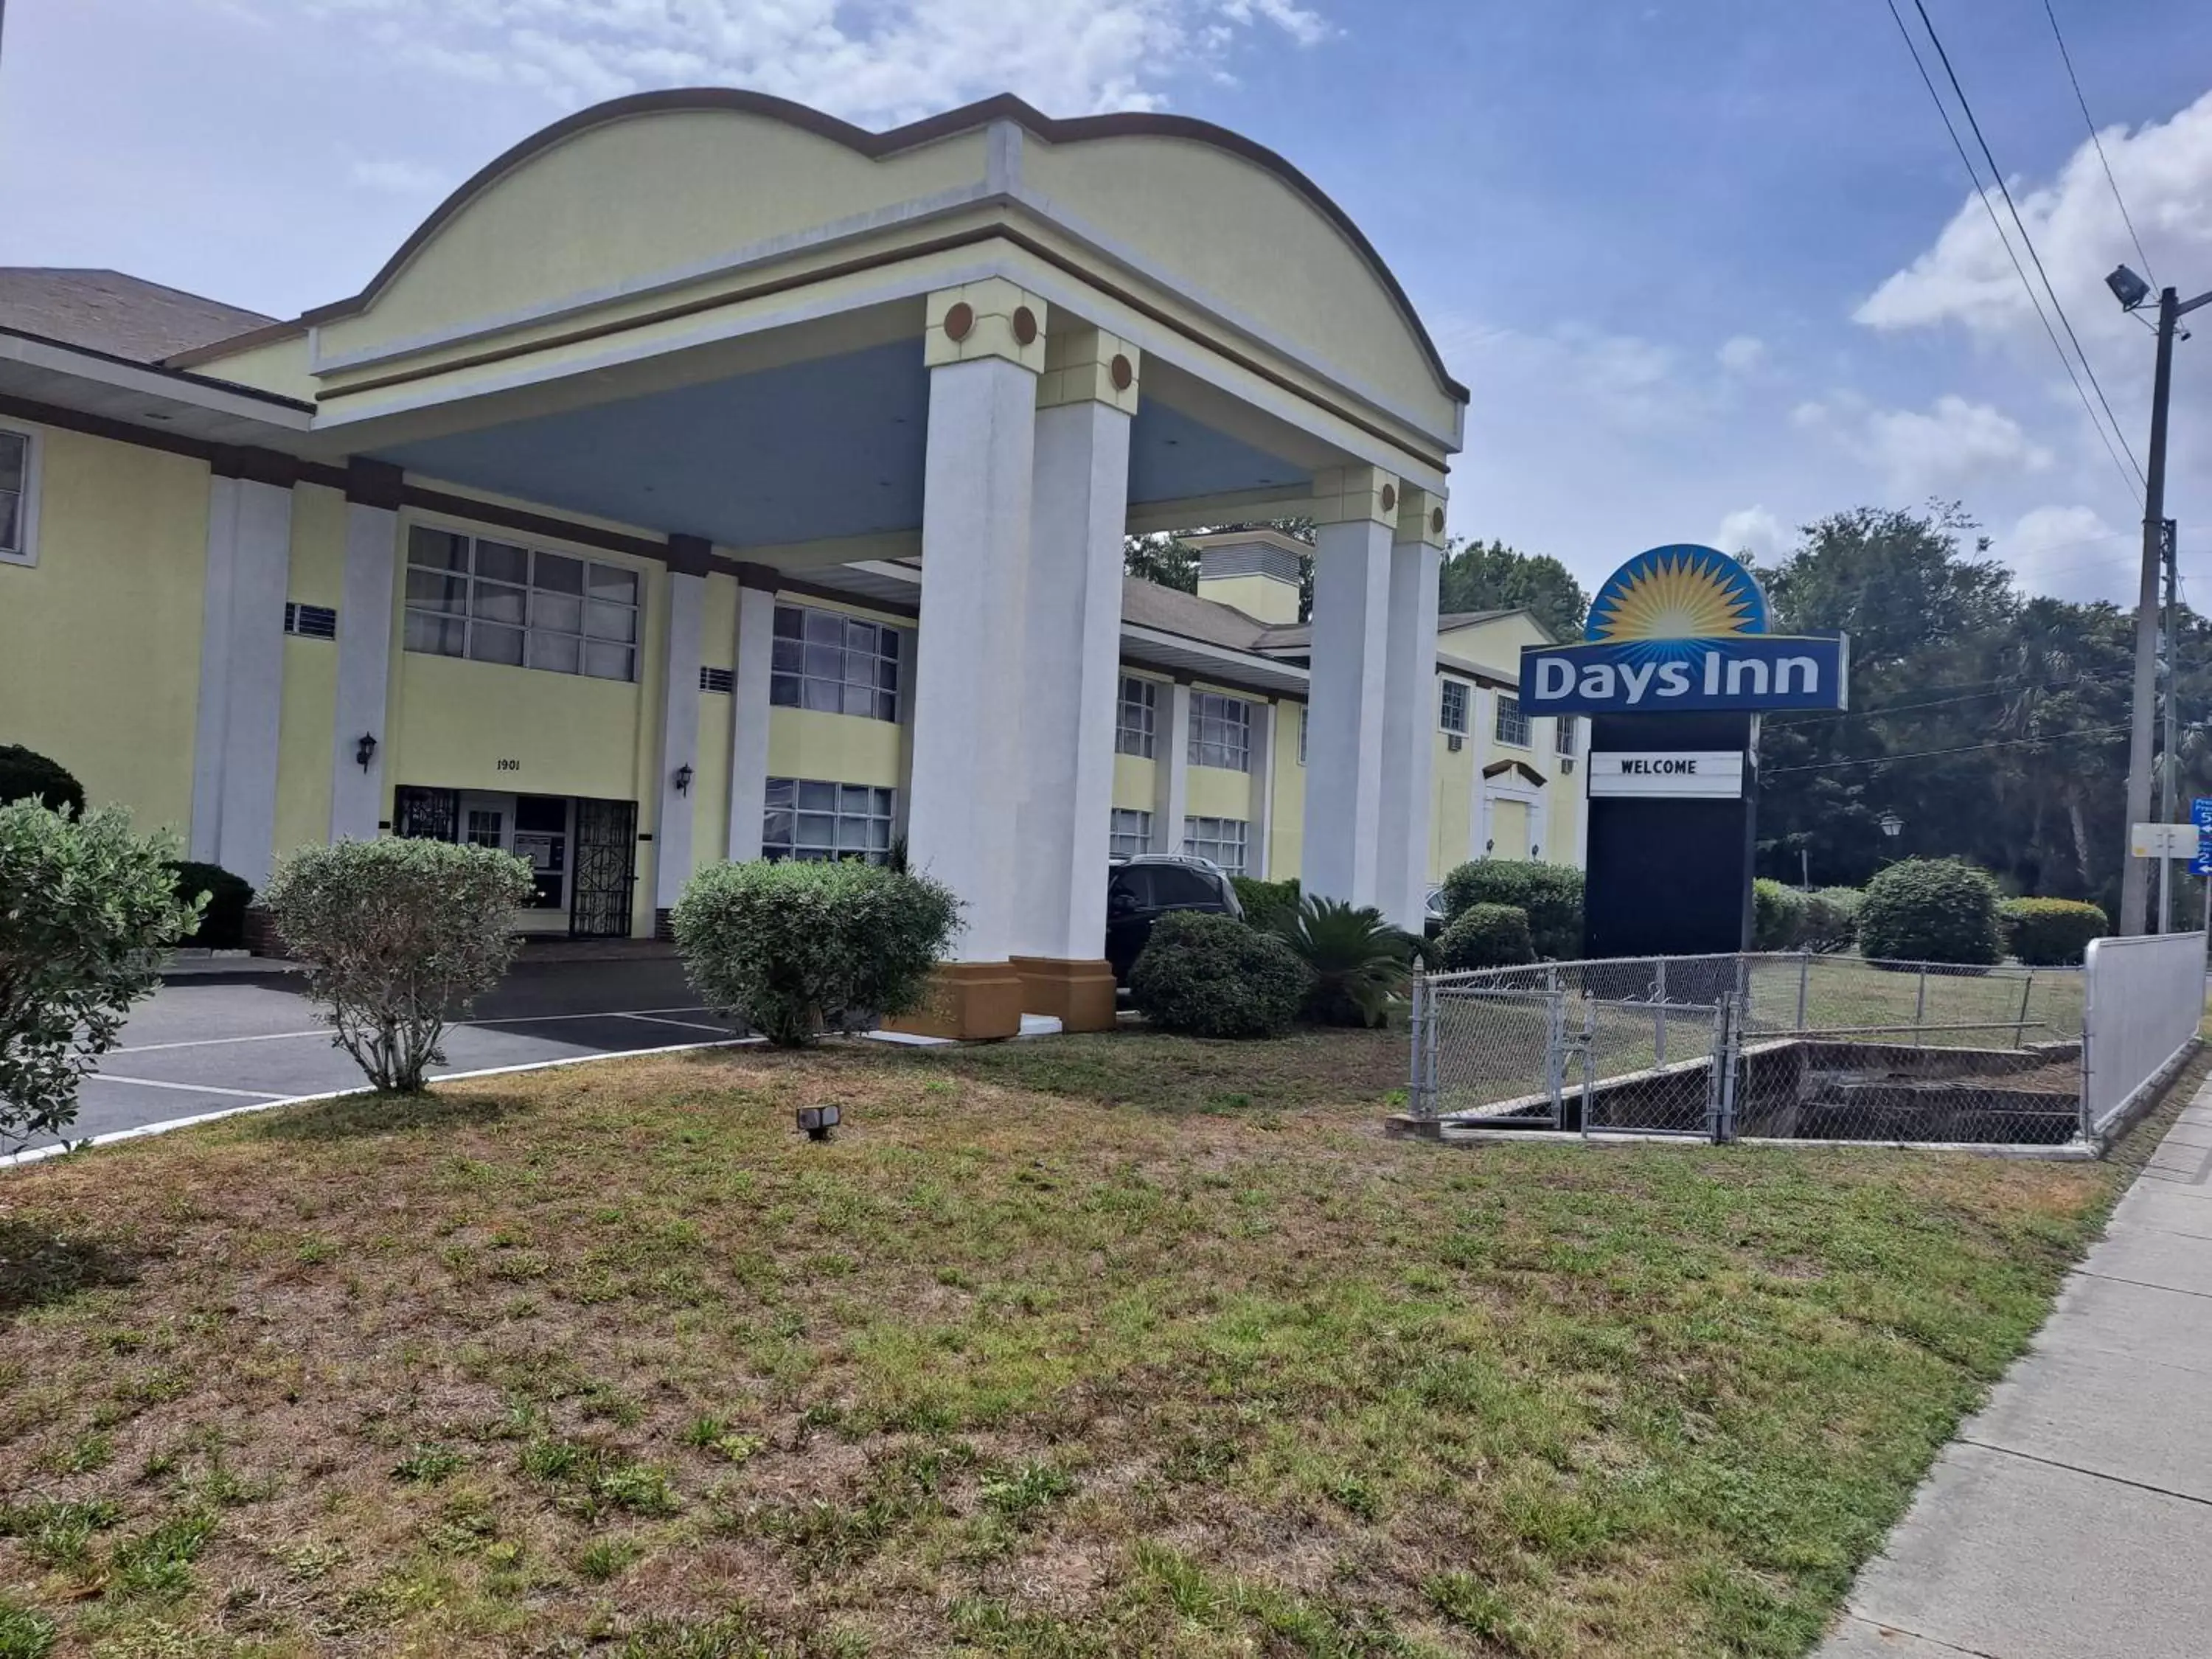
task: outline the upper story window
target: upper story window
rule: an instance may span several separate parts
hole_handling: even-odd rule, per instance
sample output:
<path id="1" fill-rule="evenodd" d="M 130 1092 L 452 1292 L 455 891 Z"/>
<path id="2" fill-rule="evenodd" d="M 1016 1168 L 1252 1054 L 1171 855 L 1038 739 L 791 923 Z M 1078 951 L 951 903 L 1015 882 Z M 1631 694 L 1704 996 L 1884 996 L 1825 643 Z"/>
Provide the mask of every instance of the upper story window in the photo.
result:
<path id="1" fill-rule="evenodd" d="M 1578 721 L 1574 716 L 1563 715 L 1554 718 L 1554 740 L 1555 754 L 1563 757 L 1572 757 L 1577 753 L 1578 734 Z"/>
<path id="2" fill-rule="evenodd" d="M 1115 749 L 1118 752 L 1149 759 L 1155 756 L 1158 687 L 1155 682 L 1133 676 L 1123 676 L 1120 682 Z"/>
<path id="3" fill-rule="evenodd" d="M 898 629 L 817 608 L 778 605 L 775 611 L 770 699 L 772 705 L 895 721 L 899 718 L 898 689 L 901 639 Z"/>
<path id="4" fill-rule="evenodd" d="M 1529 746 L 1531 740 L 1531 725 L 1529 718 L 1523 713 L 1518 697 L 1501 692 L 1498 696 L 1495 725 L 1495 738 L 1499 743 L 1524 748 Z"/>
<path id="5" fill-rule="evenodd" d="M 35 564 L 36 447 L 32 434 L 0 428 L 0 562 Z"/>
<path id="6" fill-rule="evenodd" d="M 420 525 L 410 529 L 404 646 L 410 651 L 632 682 L 637 678 L 640 603 L 639 574 L 631 568 Z"/>
<path id="7" fill-rule="evenodd" d="M 1193 692 L 1191 698 L 1189 732 L 1187 757 L 1189 764 L 1239 771 L 1249 771 L 1251 705 L 1242 700 L 1211 692 Z"/>
<path id="8" fill-rule="evenodd" d="M 1439 723 L 1442 730 L 1451 734 L 1463 736 L 1468 732 L 1469 720 L 1469 689 L 1463 682 L 1449 679 L 1441 681 Z"/>

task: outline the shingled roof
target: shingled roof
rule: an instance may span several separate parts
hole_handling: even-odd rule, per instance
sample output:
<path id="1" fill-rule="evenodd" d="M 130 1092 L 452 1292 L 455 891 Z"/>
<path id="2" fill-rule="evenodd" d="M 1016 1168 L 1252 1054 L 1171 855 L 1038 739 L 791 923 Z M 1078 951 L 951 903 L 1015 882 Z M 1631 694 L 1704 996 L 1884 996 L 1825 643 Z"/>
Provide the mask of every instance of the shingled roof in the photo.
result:
<path id="1" fill-rule="evenodd" d="M 152 364 L 180 351 L 212 343 L 267 325 L 276 319 L 241 308 L 106 269 L 0 267 L 0 326 L 139 362 Z"/>

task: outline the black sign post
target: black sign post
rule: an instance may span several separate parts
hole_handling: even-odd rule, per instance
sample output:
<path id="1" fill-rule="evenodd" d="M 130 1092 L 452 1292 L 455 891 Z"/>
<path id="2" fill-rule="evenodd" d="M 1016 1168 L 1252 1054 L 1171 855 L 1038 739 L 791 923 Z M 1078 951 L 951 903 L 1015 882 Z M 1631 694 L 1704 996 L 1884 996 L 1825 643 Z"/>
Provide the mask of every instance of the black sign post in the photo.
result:
<path id="1" fill-rule="evenodd" d="M 1740 791 L 1733 799 L 1656 793 L 1613 795 L 1593 793 L 1584 804 L 1588 817 L 1584 951 L 1591 957 L 1729 953 L 1749 949 L 1752 934 L 1752 862 L 1755 841 L 1754 716 L 1737 714 L 1601 715 L 1591 717 L 1590 767 L 1600 754 L 1627 752 L 1737 753 L 1744 757 Z"/>

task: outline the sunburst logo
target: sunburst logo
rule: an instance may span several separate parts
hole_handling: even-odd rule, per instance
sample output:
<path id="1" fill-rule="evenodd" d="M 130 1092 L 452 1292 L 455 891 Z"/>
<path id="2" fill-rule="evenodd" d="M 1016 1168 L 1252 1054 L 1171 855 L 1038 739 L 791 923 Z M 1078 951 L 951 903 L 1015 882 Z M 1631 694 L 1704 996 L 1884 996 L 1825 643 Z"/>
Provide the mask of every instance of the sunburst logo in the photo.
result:
<path id="1" fill-rule="evenodd" d="M 1591 642 L 1613 644 L 1685 642 L 1765 633 L 1766 616 L 1764 597 L 1751 573 L 1741 562 L 1715 549 L 1696 544 L 1674 544 L 1652 549 L 1627 562 L 1602 585 L 1590 608 L 1584 636 Z"/>

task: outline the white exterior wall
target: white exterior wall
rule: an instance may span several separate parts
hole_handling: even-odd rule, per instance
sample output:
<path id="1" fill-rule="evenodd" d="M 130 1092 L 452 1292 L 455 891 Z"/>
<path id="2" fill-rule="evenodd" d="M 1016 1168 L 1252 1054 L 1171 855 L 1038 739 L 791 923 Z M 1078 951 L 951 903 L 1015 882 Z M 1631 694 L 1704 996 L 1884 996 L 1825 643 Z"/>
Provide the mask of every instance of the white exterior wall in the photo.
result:
<path id="1" fill-rule="evenodd" d="M 1302 885 L 1309 894 L 1363 906 L 1376 903 L 1378 884 L 1391 529 L 1370 518 L 1321 526 L 1316 532 Z"/>
<path id="2" fill-rule="evenodd" d="M 349 501 L 347 505 L 337 646 L 337 661 L 330 827 L 331 840 L 375 838 L 381 813 L 398 547 L 398 514 L 392 509 Z M 362 737 L 376 737 L 379 747 L 365 768 L 356 758 Z"/>
<path id="3" fill-rule="evenodd" d="M 219 477 L 212 478 L 199 696 L 197 713 L 191 848 L 194 859 L 216 863 L 258 886 L 266 884 L 273 857 L 283 672 L 283 611 L 289 580 L 292 492 L 286 487 Z"/>
<path id="4" fill-rule="evenodd" d="M 768 772 L 775 593 L 764 587 L 740 586 L 737 608 L 726 856 L 731 861 L 750 861 L 761 858 Z"/>
<path id="5" fill-rule="evenodd" d="M 678 790 L 675 775 L 684 767 L 696 771 L 702 623 L 706 582 L 702 575 L 672 572 L 668 579 L 666 604 L 668 641 L 659 764 L 659 803 L 654 843 L 655 909 L 672 909 L 678 902 L 692 871 L 693 811 L 688 788 Z M 755 815 L 755 836 L 759 834 L 759 817 Z"/>

